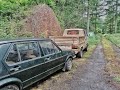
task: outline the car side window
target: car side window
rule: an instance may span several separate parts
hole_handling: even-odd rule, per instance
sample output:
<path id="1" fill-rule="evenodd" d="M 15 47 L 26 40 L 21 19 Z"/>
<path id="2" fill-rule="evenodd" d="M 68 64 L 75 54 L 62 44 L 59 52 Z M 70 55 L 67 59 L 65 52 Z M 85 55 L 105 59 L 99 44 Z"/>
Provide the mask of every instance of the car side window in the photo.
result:
<path id="1" fill-rule="evenodd" d="M 6 62 L 8 64 L 12 64 L 16 63 L 20 61 L 17 49 L 16 45 L 14 45 L 16 44 L 12 45 L 9 52 L 7 53 L 9 53 L 7 57 Z"/>
<path id="2" fill-rule="evenodd" d="M 45 55 L 53 54 L 59 51 L 59 49 L 50 41 L 41 41 L 39 42 L 41 47 L 44 54 Z"/>
<path id="3" fill-rule="evenodd" d="M 38 43 L 36 42 L 25 42 L 23 43 L 17 43 L 17 47 L 19 51 L 21 58 L 22 62 L 23 61 L 35 58 L 41 56 L 40 52 L 38 51 L 40 51 L 38 47 Z"/>
<path id="4" fill-rule="evenodd" d="M 55 54 L 56 53 L 60 52 L 59 48 L 55 45 L 53 44 Z"/>

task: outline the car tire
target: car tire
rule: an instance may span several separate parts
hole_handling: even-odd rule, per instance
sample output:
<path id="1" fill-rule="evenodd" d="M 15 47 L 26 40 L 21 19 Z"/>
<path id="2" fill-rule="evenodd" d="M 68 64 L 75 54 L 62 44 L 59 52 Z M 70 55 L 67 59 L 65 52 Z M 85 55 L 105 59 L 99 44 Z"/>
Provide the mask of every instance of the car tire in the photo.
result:
<path id="1" fill-rule="evenodd" d="M 4 87 L 1 89 L 0 90 L 20 90 L 20 88 L 16 85 L 11 84 L 13 85 L 8 85 Z"/>
<path id="2" fill-rule="evenodd" d="M 88 51 L 88 47 L 87 46 L 84 50 L 84 51 Z"/>
<path id="3" fill-rule="evenodd" d="M 72 62 L 72 58 L 69 58 L 67 61 L 65 67 L 66 65 L 65 71 L 70 71 L 71 70 L 73 65 Z"/>
<path id="4" fill-rule="evenodd" d="M 77 53 L 77 57 L 80 58 L 84 57 L 83 56 L 83 50 L 81 48 L 80 52 Z"/>
<path id="5" fill-rule="evenodd" d="M 88 51 L 88 43 L 86 47 L 84 50 L 84 51 Z"/>

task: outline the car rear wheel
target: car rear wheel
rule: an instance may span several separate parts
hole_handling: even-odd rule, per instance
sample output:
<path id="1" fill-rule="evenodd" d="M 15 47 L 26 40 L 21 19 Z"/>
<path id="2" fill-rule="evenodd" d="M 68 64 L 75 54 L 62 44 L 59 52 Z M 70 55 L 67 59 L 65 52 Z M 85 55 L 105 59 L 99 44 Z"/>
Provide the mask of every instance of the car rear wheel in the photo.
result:
<path id="1" fill-rule="evenodd" d="M 80 52 L 77 53 L 77 57 L 80 58 L 84 57 L 83 56 L 83 50 L 81 48 Z"/>
<path id="2" fill-rule="evenodd" d="M 6 86 L 1 89 L 0 90 L 20 90 L 20 88 L 16 85 L 8 85 Z"/>
<path id="3" fill-rule="evenodd" d="M 72 62 L 72 58 L 69 58 L 67 62 L 66 63 L 66 70 L 64 71 L 70 71 L 71 70 L 73 65 Z"/>
<path id="4" fill-rule="evenodd" d="M 86 47 L 84 50 L 84 51 L 88 51 L 88 43 Z"/>
<path id="5" fill-rule="evenodd" d="M 87 46 L 84 50 L 84 51 L 88 51 L 88 47 Z"/>

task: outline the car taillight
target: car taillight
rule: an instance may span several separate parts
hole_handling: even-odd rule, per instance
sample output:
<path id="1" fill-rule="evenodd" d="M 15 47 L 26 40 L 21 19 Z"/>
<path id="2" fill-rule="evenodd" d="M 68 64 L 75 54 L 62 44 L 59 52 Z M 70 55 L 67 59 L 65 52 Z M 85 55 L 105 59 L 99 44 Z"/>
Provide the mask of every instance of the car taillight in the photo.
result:
<path id="1" fill-rule="evenodd" d="M 78 49 L 78 46 L 74 45 L 72 45 L 72 49 Z"/>

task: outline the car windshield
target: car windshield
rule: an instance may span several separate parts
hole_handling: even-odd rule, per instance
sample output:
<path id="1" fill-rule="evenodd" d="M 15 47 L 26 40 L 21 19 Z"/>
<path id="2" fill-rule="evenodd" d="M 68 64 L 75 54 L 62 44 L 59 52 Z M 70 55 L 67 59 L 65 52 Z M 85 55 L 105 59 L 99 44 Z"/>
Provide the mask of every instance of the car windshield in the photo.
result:
<path id="1" fill-rule="evenodd" d="M 69 35 L 78 35 L 79 33 L 79 31 L 77 30 L 68 30 L 67 33 Z"/>
<path id="2" fill-rule="evenodd" d="M 1 44 L 0 47 L 0 61 L 2 59 L 6 52 L 10 44 Z"/>
<path id="3" fill-rule="evenodd" d="M 84 31 L 82 30 L 67 30 L 67 35 L 75 35 L 84 36 Z"/>

